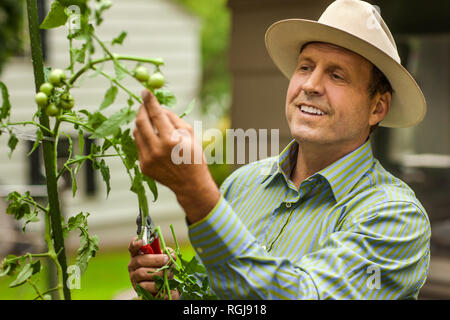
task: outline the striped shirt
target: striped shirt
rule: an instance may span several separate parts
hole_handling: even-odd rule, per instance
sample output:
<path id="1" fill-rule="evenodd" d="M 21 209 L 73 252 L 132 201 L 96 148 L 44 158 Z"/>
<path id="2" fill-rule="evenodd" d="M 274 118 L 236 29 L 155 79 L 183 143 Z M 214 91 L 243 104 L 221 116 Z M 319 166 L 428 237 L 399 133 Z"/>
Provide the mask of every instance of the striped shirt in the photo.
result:
<path id="1" fill-rule="evenodd" d="M 431 233 L 430 224 L 425 210 L 412 191 L 404 182 L 387 172 L 373 156 L 369 138 L 362 146 L 306 179 L 296 188 L 290 178 L 290 174 L 296 163 L 298 143 L 294 140 L 277 156 L 248 164 L 234 171 L 220 187 L 221 199 L 206 217 L 188 227 L 190 240 L 198 255 L 206 267 L 211 286 L 219 298 L 226 299 L 416 299 L 428 273 L 430 254 L 429 244 Z"/>

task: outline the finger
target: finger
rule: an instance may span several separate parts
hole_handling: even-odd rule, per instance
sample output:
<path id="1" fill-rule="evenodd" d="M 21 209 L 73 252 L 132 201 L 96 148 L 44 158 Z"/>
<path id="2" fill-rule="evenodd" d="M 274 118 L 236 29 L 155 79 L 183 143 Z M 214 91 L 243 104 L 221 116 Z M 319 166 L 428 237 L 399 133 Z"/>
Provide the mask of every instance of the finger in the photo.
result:
<path id="1" fill-rule="evenodd" d="M 146 254 L 142 255 L 138 255 L 133 257 L 130 262 L 129 266 L 129 270 L 132 271 L 137 269 L 138 268 L 142 267 L 155 268 L 159 268 L 167 264 L 169 260 L 168 256 L 164 254 Z"/>
<path id="2" fill-rule="evenodd" d="M 180 128 L 186 129 L 190 128 L 190 125 L 188 124 L 180 118 L 173 112 L 169 110 L 165 109 L 164 111 L 175 128 L 179 129 Z"/>
<path id="3" fill-rule="evenodd" d="M 156 286 L 155 282 L 151 281 L 143 281 L 138 283 L 141 287 L 153 295 L 157 295 L 156 294 L 158 291 L 156 287 Z"/>
<path id="4" fill-rule="evenodd" d="M 139 133 L 143 139 L 140 141 L 148 144 L 146 145 L 154 146 L 157 144 L 159 139 L 156 133 L 152 122 L 144 105 L 141 105 L 138 111 L 135 122 L 136 126 L 136 130 L 134 132 L 135 138 L 137 133 Z"/>
<path id="5" fill-rule="evenodd" d="M 154 281 L 155 277 L 164 277 L 164 270 L 166 270 L 168 279 L 170 280 L 173 279 L 173 272 L 169 269 L 160 270 L 160 268 L 147 268 L 141 267 L 143 268 L 139 268 L 129 274 L 133 282 L 137 283 L 143 281 Z"/>
<path id="6" fill-rule="evenodd" d="M 130 243 L 128 247 L 128 251 L 130 252 L 131 257 L 134 257 L 138 255 L 140 248 L 142 245 L 142 240 L 137 240 L 138 238 L 137 236 L 133 238 L 133 239 Z"/>
<path id="7" fill-rule="evenodd" d="M 162 138 L 166 138 L 166 139 L 170 138 L 170 135 L 174 128 L 167 115 L 162 108 L 156 98 L 153 94 L 151 94 L 149 90 L 145 89 L 142 92 L 143 103 L 147 111 L 151 121 L 152 122 Z"/>

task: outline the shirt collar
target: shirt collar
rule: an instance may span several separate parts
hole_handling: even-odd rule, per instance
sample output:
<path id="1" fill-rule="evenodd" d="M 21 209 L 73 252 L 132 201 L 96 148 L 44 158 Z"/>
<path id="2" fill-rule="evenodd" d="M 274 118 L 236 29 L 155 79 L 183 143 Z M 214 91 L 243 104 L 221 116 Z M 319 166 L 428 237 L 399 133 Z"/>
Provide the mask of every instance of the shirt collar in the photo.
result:
<path id="1" fill-rule="evenodd" d="M 350 153 L 341 158 L 329 166 L 314 174 L 311 178 L 315 176 L 321 176 L 329 183 L 336 201 L 338 202 L 344 198 L 360 179 L 372 166 L 375 160 L 373 156 L 370 139 L 367 139 L 365 143 Z M 298 143 L 295 139 L 290 142 L 274 161 L 270 165 L 265 172 L 266 177 L 261 180 L 264 187 L 268 186 L 273 179 L 279 174 L 282 174 L 286 182 L 289 181 L 292 170 L 296 163 L 298 148 Z"/>

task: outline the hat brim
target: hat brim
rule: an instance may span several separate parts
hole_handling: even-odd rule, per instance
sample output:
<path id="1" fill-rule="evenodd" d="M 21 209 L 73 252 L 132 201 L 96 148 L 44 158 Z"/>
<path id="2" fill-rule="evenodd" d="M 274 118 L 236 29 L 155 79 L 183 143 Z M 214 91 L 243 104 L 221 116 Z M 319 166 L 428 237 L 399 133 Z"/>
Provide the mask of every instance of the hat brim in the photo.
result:
<path id="1" fill-rule="evenodd" d="M 275 64 L 286 77 L 290 79 L 296 68 L 301 47 L 308 42 L 324 42 L 336 45 L 352 51 L 367 59 L 380 69 L 389 81 L 393 89 L 390 111 L 379 126 L 399 128 L 414 126 L 424 119 L 426 112 L 426 103 L 424 95 L 414 79 L 404 67 L 384 52 L 366 41 L 347 32 L 315 21 L 300 19 L 287 19 L 275 23 L 267 30 L 265 39 L 267 51 Z"/>

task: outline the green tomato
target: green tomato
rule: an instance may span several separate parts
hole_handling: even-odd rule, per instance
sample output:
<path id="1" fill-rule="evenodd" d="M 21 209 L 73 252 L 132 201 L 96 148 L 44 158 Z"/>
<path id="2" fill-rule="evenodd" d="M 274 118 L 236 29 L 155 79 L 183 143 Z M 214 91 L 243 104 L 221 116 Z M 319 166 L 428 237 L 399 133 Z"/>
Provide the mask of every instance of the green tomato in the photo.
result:
<path id="1" fill-rule="evenodd" d="M 54 69 L 50 72 L 49 79 L 50 83 L 55 86 L 59 86 L 62 85 L 62 80 L 66 80 L 66 76 L 63 70 L 59 69 Z"/>
<path id="2" fill-rule="evenodd" d="M 35 100 L 39 107 L 44 107 L 46 106 L 48 102 L 48 98 L 46 94 L 42 92 L 38 92 L 35 96 Z"/>
<path id="3" fill-rule="evenodd" d="M 44 82 L 40 87 L 40 92 L 44 93 L 48 96 L 51 96 L 53 91 L 53 85 L 47 82 Z"/>
<path id="4" fill-rule="evenodd" d="M 135 71 L 135 77 L 138 81 L 143 82 L 147 81 L 149 78 L 149 72 L 147 68 L 142 66 L 139 66 Z"/>
<path id="5" fill-rule="evenodd" d="M 61 96 L 60 104 L 63 109 L 68 110 L 72 109 L 74 106 L 74 98 L 69 94 L 66 93 Z"/>
<path id="6" fill-rule="evenodd" d="M 159 72 L 156 72 L 150 76 L 148 83 L 149 86 L 156 89 L 160 88 L 164 86 L 165 80 L 164 76 Z"/>
<path id="7" fill-rule="evenodd" d="M 59 110 L 55 104 L 53 103 L 52 103 L 48 105 L 45 111 L 48 116 L 53 117 L 57 116 L 59 114 Z"/>

